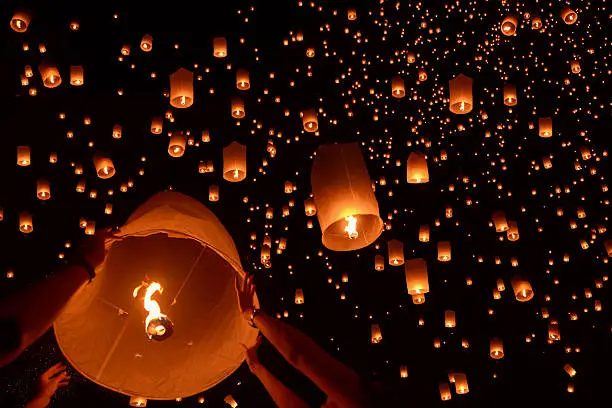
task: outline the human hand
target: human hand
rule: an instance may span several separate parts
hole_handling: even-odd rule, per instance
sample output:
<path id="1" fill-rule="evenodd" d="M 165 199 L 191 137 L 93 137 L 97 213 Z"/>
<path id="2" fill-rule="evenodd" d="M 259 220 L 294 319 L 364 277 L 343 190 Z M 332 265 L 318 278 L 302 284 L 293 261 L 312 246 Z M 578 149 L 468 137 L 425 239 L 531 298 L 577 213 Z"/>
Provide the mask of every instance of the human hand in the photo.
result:
<path id="1" fill-rule="evenodd" d="M 117 232 L 110 229 L 101 231 L 97 232 L 92 236 L 85 236 L 81 242 L 79 248 L 80 253 L 84 260 L 94 269 L 98 267 L 104 260 L 111 246 L 106 244 L 110 238 L 114 237 Z"/>
<path id="2" fill-rule="evenodd" d="M 245 353 L 247 363 L 251 372 L 255 373 L 257 367 L 260 363 L 257 355 L 257 351 L 262 342 L 262 336 L 258 335 L 256 342 L 253 346 L 249 348 L 245 344 L 241 343 L 240 344 L 243 349 Z"/>
<path id="3" fill-rule="evenodd" d="M 68 385 L 70 378 L 65 370 L 66 366 L 61 363 L 57 363 L 49 369 L 38 378 L 36 394 L 35 399 L 43 402 L 47 405 L 49 403 L 51 398 L 59 388 Z"/>
<path id="4" fill-rule="evenodd" d="M 252 312 L 255 307 L 255 292 L 254 275 L 249 273 L 243 280 L 241 286 L 239 276 L 236 276 L 235 281 L 235 287 L 237 295 L 239 309 L 242 315 L 246 320 L 250 319 Z"/>

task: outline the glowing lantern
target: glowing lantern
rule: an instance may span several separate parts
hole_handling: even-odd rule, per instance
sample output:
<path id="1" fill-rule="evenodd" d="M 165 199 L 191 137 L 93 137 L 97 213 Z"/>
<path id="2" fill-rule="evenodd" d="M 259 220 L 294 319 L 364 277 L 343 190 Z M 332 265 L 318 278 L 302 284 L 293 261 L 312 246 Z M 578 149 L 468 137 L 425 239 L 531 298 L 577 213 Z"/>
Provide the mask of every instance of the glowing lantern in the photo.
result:
<path id="1" fill-rule="evenodd" d="M 451 400 L 452 396 L 450 389 L 450 387 L 448 383 L 439 383 L 439 388 L 440 396 L 442 401 L 446 401 Z"/>
<path id="2" fill-rule="evenodd" d="M 520 238 L 519 237 L 518 225 L 516 221 L 508 221 L 507 237 L 509 241 L 516 241 Z"/>
<path id="3" fill-rule="evenodd" d="M 177 108 L 187 108 L 191 106 L 194 100 L 193 79 L 193 72 L 190 71 L 180 67 L 177 71 L 170 75 L 170 105 Z"/>
<path id="4" fill-rule="evenodd" d="M 236 73 L 236 85 L 239 90 L 248 90 L 250 87 L 250 81 L 249 74 L 248 70 L 244 69 L 238 69 Z"/>
<path id="5" fill-rule="evenodd" d="M 347 14 L 348 20 L 353 21 L 357 19 L 357 13 L 355 9 L 351 8 L 352 9 L 348 9 Z"/>
<path id="6" fill-rule="evenodd" d="M 578 60 L 573 60 L 570 64 L 571 69 L 572 73 L 577 74 L 581 72 L 581 68 L 580 63 Z"/>
<path id="7" fill-rule="evenodd" d="M 313 199 L 306 199 L 304 203 L 305 214 L 308 216 L 314 216 L 317 212 L 315 203 Z"/>
<path id="8" fill-rule="evenodd" d="M 388 248 L 389 264 L 393 266 L 399 266 L 404 264 L 403 242 L 394 239 L 388 242 Z"/>
<path id="9" fill-rule="evenodd" d="M 407 55 L 407 62 L 410 64 L 414 63 L 416 61 L 415 54 L 412 52 L 408 52 Z"/>
<path id="10" fill-rule="evenodd" d="M 304 302 L 304 297 L 303 290 L 298 288 L 295 293 L 295 304 L 303 304 Z"/>
<path id="11" fill-rule="evenodd" d="M 585 146 L 584 146 L 580 148 L 581 155 L 583 160 L 589 160 L 591 157 L 591 152 L 589 148 Z"/>
<path id="12" fill-rule="evenodd" d="M 124 44 L 121 49 L 121 51 L 120 51 L 123 56 L 127 56 L 129 55 L 131 50 L 131 46 L 128 44 Z"/>
<path id="13" fill-rule="evenodd" d="M 400 378 L 408 378 L 408 370 L 407 366 L 403 365 L 401 366 L 400 367 Z"/>
<path id="14" fill-rule="evenodd" d="M 29 166 L 31 163 L 31 154 L 30 147 L 28 146 L 18 146 L 17 149 L 17 165 L 24 167 Z"/>
<path id="15" fill-rule="evenodd" d="M 238 407 L 238 403 L 236 401 L 232 396 L 228 394 L 224 399 L 224 402 L 232 408 L 236 408 Z"/>
<path id="16" fill-rule="evenodd" d="M 491 358 L 496 359 L 502 359 L 504 356 L 503 347 L 503 343 L 501 339 L 496 337 L 491 339 L 490 344 L 490 354 Z"/>
<path id="17" fill-rule="evenodd" d="M 421 224 L 419 230 L 419 241 L 422 242 L 429 242 L 430 233 L 430 229 L 429 225 L 425 224 Z"/>
<path id="18" fill-rule="evenodd" d="M 22 233 L 27 234 L 33 232 L 33 228 L 32 215 L 28 212 L 25 211 L 20 213 L 19 218 L 19 229 Z"/>
<path id="19" fill-rule="evenodd" d="M 407 183 L 425 183 L 429 182 L 429 177 L 426 157 L 424 154 L 416 152 L 411 152 L 408 159 L 407 164 Z"/>
<path id="20" fill-rule="evenodd" d="M 43 81 L 43 85 L 48 88 L 54 88 L 60 85 L 62 81 L 59 71 L 55 66 L 48 63 L 41 63 L 39 66 L 39 70 Z"/>
<path id="21" fill-rule="evenodd" d="M 311 173 L 311 184 L 317 209 L 317 214 L 322 233 L 322 244 L 331 250 L 346 251 L 360 249 L 367 246 L 376 240 L 382 232 L 383 223 L 379 213 L 378 203 L 372 190 L 370 177 L 358 143 L 346 143 L 348 144 L 321 145 L 317 151 L 314 160 Z"/>
<path id="22" fill-rule="evenodd" d="M 576 370 L 569 364 L 565 364 L 563 367 L 564 371 L 571 377 L 574 377 L 576 374 Z"/>
<path id="23" fill-rule="evenodd" d="M 380 343 L 383 337 L 382 338 L 382 333 L 379 324 L 371 324 L 371 343 L 375 344 Z"/>
<path id="24" fill-rule="evenodd" d="M 450 99 L 450 111 L 456 114 L 465 114 L 471 112 L 473 106 L 472 87 L 472 79 L 462 74 L 449 81 Z"/>
<path id="25" fill-rule="evenodd" d="M 522 279 L 518 274 L 511 279 L 511 285 L 513 289 L 517 301 L 521 302 L 525 302 L 530 300 L 534 297 L 534 292 L 532 288 L 530 283 L 526 280 Z"/>
<path id="26" fill-rule="evenodd" d="M 101 153 L 98 153 L 93 156 L 94 167 L 95 166 L 98 177 L 102 179 L 107 179 L 113 177 L 115 173 L 115 168 L 111 158 L 106 155 Z"/>
<path id="27" fill-rule="evenodd" d="M 492 217 L 495 226 L 496 232 L 503 232 L 508 230 L 509 228 L 504 212 L 500 210 L 493 212 Z"/>
<path id="28" fill-rule="evenodd" d="M 242 145 L 237 142 L 233 142 L 223 149 L 223 176 L 225 180 L 232 182 L 239 182 L 245 179 L 247 174 L 246 151 L 246 146 Z"/>
<path id="29" fill-rule="evenodd" d="M 244 103 L 242 99 L 237 97 L 233 97 L 231 101 L 231 111 L 232 117 L 239 119 L 245 117 L 245 110 Z"/>
<path id="30" fill-rule="evenodd" d="M 516 29 L 518 25 L 518 20 L 516 16 L 512 15 L 507 15 L 503 20 L 501 26 L 501 31 L 503 35 L 510 36 L 514 35 L 516 31 Z"/>
<path id="31" fill-rule="evenodd" d="M 507 106 L 515 106 L 517 103 L 517 91 L 515 86 L 514 85 L 506 84 L 503 89 L 503 96 L 504 104 Z"/>
<path id="32" fill-rule="evenodd" d="M 399 77 L 400 76 L 396 76 L 392 78 L 392 96 L 396 98 L 403 98 L 405 95 L 405 87 L 403 78 Z"/>
<path id="33" fill-rule="evenodd" d="M 51 198 L 50 184 L 48 180 L 43 179 L 39 179 L 37 182 L 37 198 L 41 200 L 47 200 Z"/>
<path id="34" fill-rule="evenodd" d="M 85 231 L 84 231 L 86 235 L 94 235 L 95 233 L 95 225 L 96 225 L 95 221 L 91 220 L 88 220 L 85 227 Z"/>
<path id="35" fill-rule="evenodd" d="M 429 285 L 426 260 L 420 258 L 414 258 L 416 259 L 409 260 L 405 262 L 405 273 L 407 289 L 412 298 L 414 304 L 421 304 L 425 302 L 425 294 L 429 292 Z"/>
<path id="36" fill-rule="evenodd" d="M 552 341 L 558 341 L 561 339 L 559 325 L 555 322 L 551 322 L 548 326 L 548 339 Z"/>
<path id="37" fill-rule="evenodd" d="M 209 201 L 214 202 L 218 201 L 219 199 L 219 187 L 216 185 L 211 185 L 209 188 Z"/>
<path id="38" fill-rule="evenodd" d="M 152 45 L 153 37 L 147 34 L 142 37 L 140 45 L 141 50 L 145 52 L 150 52 L 152 49 Z"/>
<path id="39" fill-rule="evenodd" d="M 438 260 L 443 262 L 447 262 L 451 260 L 451 245 L 450 241 L 439 241 L 437 246 L 438 252 Z"/>
<path id="40" fill-rule="evenodd" d="M 10 27 L 16 32 L 21 33 L 27 31 L 31 19 L 29 13 L 23 10 L 17 10 L 11 19 L 10 23 Z"/>
<path id="41" fill-rule="evenodd" d="M 445 327 L 448 328 L 452 328 L 456 327 L 456 323 L 455 312 L 451 310 L 446 310 L 445 313 Z"/>
<path id="42" fill-rule="evenodd" d="M 213 55 L 217 58 L 225 58 L 227 55 L 227 42 L 226 38 L 222 37 L 217 37 L 213 39 Z"/>
<path id="43" fill-rule="evenodd" d="M 542 26 L 543 24 L 541 18 L 538 16 L 533 16 L 531 22 L 531 28 L 535 30 L 539 30 Z"/>
<path id="44" fill-rule="evenodd" d="M 121 139 L 122 135 L 122 126 L 118 124 L 117 124 L 113 126 L 112 137 L 115 139 Z"/>
<path id="45" fill-rule="evenodd" d="M 552 126 L 553 128 L 552 118 L 550 117 L 542 117 L 544 118 L 539 118 L 539 136 L 545 138 L 547 138 L 552 137 L 553 133 Z"/>
<path id="46" fill-rule="evenodd" d="M 469 389 L 466 374 L 462 373 L 456 373 L 454 374 L 455 380 L 455 389 L 457 394 L 465 394 L 469 392 Z"/>
<path id="47" fill-rule="evenodd" d="M 80 86 L 84 84 L 84 74 L 83 67 L 79 65 L 75 66 L 70 66 L 70 84 L 74 86 Z"/>
<path id="48" fill-rule="evenodd" d="M 302 119 L 304 130 L 307 132 L 316 132 L 318 129 L 318 120 L 316 111 L 313 109 L 302 112 Z"/>
<path id="49" fill-rule="evenodd" d="M 608 239 L 604 241 L 604 246 L 607 253 L 608 257 L 612 257 L 612 239 Z"/>
<path id="50" fill-rule="evenodd" d="M 385 267 L 384 257 L 381 255 L 376 255 L 375 258 L 375 270 L 378 271 L 383 271 Z"/>
<path id="51" fill-rule="evenodd" d="M 152 118 L 150 130 L 152 134 L 160 134 L 162 133 L 163 125 L 163 119 L 160 117 L 155 117 L 153 118 Z"/>
<path id="52" fill-rule="evenodd" d="M 424 69 L 420 69 L 418 72 L 418 80 L 422 82 L 428 79 L 427 73 Z"/>
<path id="53" fill-rule="evenodd" d="M 563 7 L 560 14 L 561 17 L 564 22 L 569 25 L 574 24 L 578 19 L 577 13 L 575 11 L 568 7 Z"/>
<path id="54" fill-rule="evenodd" d="M 131 396 L 130 399 L 129 405 L 133 407 L 146 407 L 147 403 L 147 399 L 143 397 L 137 396 Z"/>
<path id="55" fill-rule="evenodd" d="M 214 386 L 232 374 L 243 363 L 244 355 L 237 342 L 254 345 L 258 333 L 244 321 L 238 310 L 234 286 L 235 277 L 242 279 L 244 275 L 236 248 L 229 234 L 212 212 L 195 200 L 175 192 L 162 192 L 153 197 L 136 210 L 121 229 L 122 240 L 107 243 L 110 247 L 106 260 L 100 267 L 96 279 L 74 295 L 55 322 L 55 334 L 60 348 L 73 367 L 90 380 L 109 389 L 151 399 L 169 400 L 199 393 Z M 181 372 L 186 375 L 168 375 Z"/>
<path id="56" fill-rule="evenodd" d="M 183 156 L 186 146 L 186 138 L 183 132 L 179 131 L 175 131 L 177 132 L 173 132 L 169 142 L 168 152 L 170 156 L 177 158 Z"/>

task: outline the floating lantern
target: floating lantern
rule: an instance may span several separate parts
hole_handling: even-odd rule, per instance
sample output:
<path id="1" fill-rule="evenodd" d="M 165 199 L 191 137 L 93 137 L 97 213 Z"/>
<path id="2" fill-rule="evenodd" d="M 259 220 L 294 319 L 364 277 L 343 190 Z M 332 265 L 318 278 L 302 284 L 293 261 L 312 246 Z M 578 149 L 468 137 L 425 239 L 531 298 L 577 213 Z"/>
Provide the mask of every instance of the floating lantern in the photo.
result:
<path id="1" fill-rule="evenodd" d="M 160 134 L 162 133 L 163 125 L 163 121 L 162 117 L 155 117 L 153 118 L 152 118 L 150 130 L 152 134 Z"/>
<path id="2" fill-rule="evenodd" d="M 26 11 L 22 10 L 17 10 L 11 19 L 10 23 L 10 27 L 16 32 L 21 33 L 26 32 L 28 28 L 31 20 L 30 14 Z"/>
<path id="3" fill-rule="evenodd" d="M 496 232 L 503 232 L 508 230 L 509 228 L 504 212 L 500 210 L 493 212 L 492 217 L 495 226 Z"/>
<path id="4" fill-rule="evenodd" d="M 359 249 L 367 246 L 376 240 L 382 232 L 383 223 L 379 213 L 378 203 L 372 190 L 370 177 L 358 143 L 346 143 L 348 144 L 322 145 L 317 151 L 314 160 L 311 173 L 311 184 L 317 209 L 318 218 L 322 233 L 322 243 L 329 249 L 339 251 L 347 251 Z"/>
<path id="5" fill-rule="evenodd" d="M 39 70 L 43 81 L 43 85 L 48 88 L 54 88 L 60 85 L 62 81 L 59 71 L 56 66 L 44 62 L 39 65 Z"/>
<path id="6" fill-rule="evenodd" d="M 93 157 L 94 166 L 95 166 L 98 177 L 102 179 L 107 179 L 113 177 L 115 173 L 115 168 L 113 163 L 111 159 L 108 155 L 101 153 L 96 153 Z"/>
<path id="7" fill-rule="evenodd" d="M 84 231 L 86 235 L 94 235 L 95 233 L 95 225 L 96 225 L 95 221 L 91 220 L 88 220 L 86 224 L 85 231 Z"/>
<path id="8" fill-rule="evenodd" d="M 238 403 L 236 401 L 232 396 L 228 394 L 224 399 L 224 402 L 232 408 L 236 408 L 238 407 Z"/>
<path id="9" fill-rule="evenodd" d="M 99 385 L 118 392 L 127 392 L 151 399 L 170 400 L 196 394 L 215 386 L 233 373 L 243 362 L 244 354 L 237 341 L 251 346 L 256 341 L 257 331 L 249 326 L 239 313 L 234 288 L 234 278 L 243 279 L 245 275 L 235 246 L 229 234 L 212 212 L 195 200 L 175 192 L 164 192 L 156 195 L 136 210 L 121 229 L 121 241 L 108 241 L 109 252 L 95 280 L 74 295 L 54 324 L 56 338 L 65 357 L 78 372 Z M 185 373 L 189 375 L 168 375 L 168 373 Z M 122 310 L 130 313 L 117 313 Z"/>
<path id="10" fill-rule="evenodd" d="M 22 233 L 27 234 L 31 233 L 33 230 L 33 226 L 32 215 L 28 212 L 25 211 L 20 213 L 19 218 L 19 229 Z"/>
<path id="11" fill-rule="evenodd" d="M 407 183 L 425 183 L 429 182 L 429 178 L 426 155 L 416 152 L 411 152 L 408 159 L 407 164 Z"/>
<path id="12" fill-rule="evenodd" d="M 113 126 L 112 137 L 115 139 L 121 139 L 122 135 L 122 126 L 118 124 L 117 124 Z"/>
<path id="13" fill-rule="evenodd" d="M 508 221 L 507 237 L 509 241 L 516 241 L 520 238 L 519 237 L 518 225 L 516 221 Z"/>
<path id="14" fill-rule="evenodd" d="M 535 30 L 538 30 L 543 27 L 542 26 L 543 24 L 541 18 L 538 16 L 533 16 L 531 22 L 531 28 Z"/>
<path id="15" fill-rule="evenodd" d="M 411 64 L 415 62 L 416 60 L 414 52 L 408 52 L 407 55 L 407 63 Z"/>
<path id="16" fill-rule="evenodd" d="M 347 14 L 348 20 L 353 21 L 357 19 L 357 14 L 356 9 L 350 8 L 352 9 L 348 9 Z"/>
<path id="17" fill-rule="evenodd" d="M 425 302 L 425 294 L 429 292 L 429 285 L 426 260 L 420 258 L 414 258 L 416 259 L 409 260 L 405 262 L 405 275 L 408 294 L 411 295 L 414 304 L 421 304 Z"/>
<path id="18" fill-rule="evenodd" d="M 239 119 L 244 118 L 245 116 L 245 110 L 244 103 L 242 99 L 237 97 L 233 97 L 231 101 L 231 111 L 232 117 Z"/>
<path id="19" fill-rule="evenodd" d="M 454 374 L 455 380 L 455 389 L 457 394 L 466 394 L 470 391 L 469 390 L 466 374 L 462 373 L 456 373 Z"/>
<path id="20" fill-rule="evenodd" d="M 170 105 L 177 108 L 189 108 L 193 103 L 194 99 L 193 78 L 194 74 L 190 71 L 180 67 L 177 71 L 170 75 Z"/>
<path id="21" fill-rule="evenodd" d="M 560 341 L 561 338 L 560 334 L 560 330 L 558 324 L 555 322 L 551 322 L 548 326 L 548 339 L 552 341 Z"/>
<path id="22" fill-rule="evenodd" d="M 237 142 L 233 142 L 223 149 L 223 176 L 225 180 L 232 182 L 239 182 L 245 179 L 247 172 L 246 153 L 247 149 L 246 146 L 242 145 Z"/>
<path id="23" fill-rule="evenodd" d="M 580 63 L 578 60 L 574 60 L 570 63 L 571 71 L 572 73 L 577 74 L 581 72 L 581 68 Z"/>
<path id="24" fill-rule="evenodd" d="M 568 7 L 563 7 L 560 13 L 561 17 L 564 22 L 565 23 L 569 25 L 574 24 L 578 19 L 577 13 L 575 11 Z"/>
<path id="25" fill-rule="evenodd" d="M 37 182 L 37 198 L 41 200 L 47 200 L 51 198 L 50 183 L 48 180 L 43 179 L 39 179 Z"/>
<path id="26" fill-rule="evenodd" d="M 130 403 L 129 401 L 130 406 L 135 407 L 146 407 L 147 403 L 147 399 L 143 397 L 137 396 L 133 396 L 131 397 L 130 398 Z"/>
<path id="27" fill-rule="evenodd" d="M 401 366 L 400 367 L 400 378 L 408 378 L 408 370 L 407 366 L 403 365 Z"/>
<path id="28" fill-rule="evenodd" d="M 497 287 L 497 291 L 498 290 L 501 292 L 505 291 L 505 285 L 503 279 L 499 278 L 498 278 L 496 282 Z"/>
<path id="29" fill-rule="evenodd" d="M 511 279 L 511 285 L 513 289 L 517 301 L 521 302 L 525 302 L 530 300 L 534 297 L 534 293 L 530 283 L 526 280 L 522 279 L 518 274 Z"/>
<path id="30" fill-rule="evenodd" d="M 607 253 L 608 257 L 612 257 L 612 239 L 608 239 L 604 241 L 604 246 Z"/>
<path id="31" fill-rule="evenodd" d="M 503 96 L 504 104 L 507 106 L 515 106 L 517 103 L 517 91 L 515 86 L 514 85 L 506 84 L 503 89 Z"/>
<path id="32" fill-rule="evenodd" d="M 385 263 L 384 258 L 382 255 L 376 255 L 375 258 L 375 270 L 378 271 L 383 271 L 385 267 Z"/>
<path id="33" fill-rule="evenodd" d="M 503 343 L 501 339 L 496 337 L 491 339 L 490 344 L 490 354 L 491 358 L 496 359 L 502 359 L 504 356 L 503 347 Z"/>
<path id="34" fill-rule="evenodd" d="M 308 216 L 314 216 L 316 213 L 317 212 L 315 203 L 313 199 L 308 199 L 304 201 L 305 214 Z"/>
<path id="35" fill-rule="evenodd" d="M 539 136 L 543 138 L 547 138 L 552 137 L 553 133 L 552 132 L 552 125 L 553 127 L 552 118 L 550 117 L 542 117 L 544 118 L 539 118 Z"/>
<path id="36" fill-rule="evenodd" d="M 514 35 L 516 31 L 518 24 L 518 20 L 516 16 L 512 15 L 509 15 L 505 17 L 504 18 L 501 25 L 501 31 L 503 35 L 510 36 Z"/>
<path id="37" fill-rule="evenodd" d="M 303 290 L 298 288 L 295 293 L 295 304 L 303 304 L 304 302 L 304 297 Z"/>
<path id="38" fill-rule="evenodd" d="M 399 266 L 404 264 L 403 242 L 394 239 L 388 242 L 389 264 L 393 266 Z"/>
<path id="39" fill-rule="evenodd" d="M 131 46 L 128 44 L 126 44 L 122 46 L 121 51 L 120 51 L 123 56 L 127 56 L 129 55 L 131 50 Z"/>
<path id="40" fill-rule="evenodd" d="M 563 367 L 564 371 L 571 377 L 574 377 L 576 374 L 577 373 L 575 369 L 569 364 L 565 364 Z"/>
<path id="41" fill-rule="evenodd" d="M 445 327 L 448 328 L 452 328 L 456 327 L 456 323 L 455 312 L 451 310 L 446 310 L 445 313 Z"/>
<path id="42" fill-rule="evenodd" d="M 405 87 L 403 78 L 400 77 L 400 76 L 396 76 L 392 78 L 392 96 L 396 98 L 403 98 L 405 95 Z"/>
<path id="43" fill-rule="evenodd" d="M 75 66 L 70 66 L 70 84 L 74 86 L 80 86 L 84 84 L 84 74 L 83 67 L 79 65 Z"/>
<path id="44" fill-rule="evenodd" d="M 442 401 L 446 401 L 451 400 L 452 396 L 450 389 L 450 387 L 448 383 L 439 383 L 439 388 L 440 396 Z"/>
<path id="45" fill-rule="evenodd" d="M 142 38 L 141 40 L 140 47 L 142 51 L 146 52 L 150 52 L 152 49 L 152 43 L 153 39 L 151 35 L 145 34 Z"/>
<path id="46" fill-rule="evenodd" d="M 318 120 L 316 111 L 313 109 L 302 112 L 302 119 L 304 130 L 307 132 L 316 132 L 318 129 Z"/>
<path id="47" fill-rule="evenodd" d="M 451 245 L 450 241 L 440 241 L 437 246 L 438 252 L 438 260 L 443 262 L 447 262 L 451 260 Z"/>
<path id="48" fill-rule="evenodd" d="M 381 342 L 383 337 L 382 338 L 382 333 L 379 324 L 371 324 L 371 343 L 373 344 L 377 344 Z"/>
<path id="49" fill-rule="evenodd" d="M 471 112 L 473 106 L 472 87 L 472 79 L 462 74 L 449 81 L 450 101 L 450 112 L 457 114 L 465 114 Z"/>
<path id="50" fill-rule="evenodd" d="M 422 242 L 429 242 L 430 234 L 430 229 L 429 225 L 425 224 L 421 224 L 419 228 L 419 241 Z"/>
<path id="51" fill-rule="evenodd" d="M 214 202 L 218 201 L 219 199 L 219 187 L 216 185 L 211 185 L 209 188 L 209 201 Z"/>
<path id="52" fill-rule="evenodd" d="M 236 85 L 239 90 L 247 90 L 250 88 L 250 84 L 249 71 L 245 69 L 238 69 L 236 73 Z"/>
<path id="53" fill-rule="evenodd" d="M 28 146 L 18 146 L 17 149 L 17 165 L 24 167 L 29 166 L 31 163 L 31 154 L 30 147 Z"/>
<path id="54" fill-rule="evenodd" d="M 213 53 L 214 57 L 219 58 L 225 58 L 227 55 L 227 40 L 223 37 L 217 37 L 213 39 Z"/>
<path id="55" fill-rule="evenodd" d="M 176 158 L 183 156 L 186 146 L 186 138 L 183 132 L 177 131 L 172 133 L 172 135 L 170 138 L 168 150 L 169 155 Z"/>

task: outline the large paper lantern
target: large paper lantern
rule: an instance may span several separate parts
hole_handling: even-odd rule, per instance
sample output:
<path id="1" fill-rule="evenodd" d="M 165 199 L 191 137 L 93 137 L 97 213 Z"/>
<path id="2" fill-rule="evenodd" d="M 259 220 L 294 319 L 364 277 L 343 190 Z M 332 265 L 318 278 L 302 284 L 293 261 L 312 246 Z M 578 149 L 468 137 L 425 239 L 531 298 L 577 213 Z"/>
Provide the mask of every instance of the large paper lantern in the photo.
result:
<path id="1" fill-rule="evenodd" d="M 517 275 L 511 279 L 511 285 L 513 289 L 516 299 L 520 302 L 525 302 L 530 300 L 534 297 L 534 292 L 532 288 L 530 283 L 526 280 Z"/>
<path id="2" fill-rule="evenodd" d="M 237 250 L 231 237 L 213 213 L 196 200 L 175 192 L 162 192 L 151 198 L 135 211 L 121 229 L 122 239 L 111 246 L 105 262 L 97 269 L 97 277 L 89 284 L 82 287 L 73 297 L 55 322 L 55 334 L 60 348 L 71 365 L 86 378 L 106 388 L 128 395 L 151 400 L 169 400 L 189 396 L 213 387 L 233 373 L 242 363 L 244 355 L 239 343 L 254 344 L 258 333 L 242 317 L 238 308 L 234 285 L 235 276 L 244 277 Z"/>
<path id="3" fill-rule="evenodd" d="M 493 220 L 496 231 L 497 232 L 502 232 L 506 231 L 510 228 L 509 227 L 504 211 L 499 210 L 492 212 L 492 220 Z"/>
<path id="4" fill-rule="evenodd" d="M 539 136 L 543 138 L 548 138 L 553 136 L 553 127 L 552 118 L 550 117 L 541 117 L 543 118 L 539 118 Z"/>
<path id="5" fill-rule="evenodd" d="M 142 51 L 146 52 L 150 52 L 152 49 L 152 43 L 153 39 L 151 35 L 145 34 L 142 38 L 141 40 L 140 47 Z"/>
<path id="6" fill-rule="evenodd" d="M 442 401 L 447 401 L 451 399 L 452 397 L 449 384 L 444 382 L 445 383 L 439 383 L 439 388 L 440 396 Z"/>
<path id="7" fill-rule="evenodd" d="M 465 394 L 469 392 L 469 389 L 466 374 L 464 373 L 456 373 L 454 374 L 455 380 L 455 389 L 457 394 Z"/>
<path id="8" fill-rule="evenodd" d="M 237 142 L 233 142 L 223 149 L 223 178 L 228 181 L 233 182 L 239 182 L 245 179 L 247 174 L 246 151 L 247 147 Z"/>
<path id="9" fill-rule="evenodd" d="M 245 116 L 245 109 L 244 102 L 241 98 L 235 97 L 231 99 L 231 113 L 232 117 L 239 119 L 244 118 Z"/>
<path id="10" fill-rule="evenodd" d="M 394 239 L 388 242 L 388 250 L 389 264 L 393 266 L 400 266 L 404 264 L 404 255 L 403 242 Z"/>
<path id="11" fill-rule="evenodd" d="M 113 163 L 110 157 L 105 154 L 101 153 L 96 153 L 93 158 L 94 165 L 96 169 L 96 172 L 99 178 L 106 179 L 113 177 L 115 173 L 115 168 Z"/>
<path id="12" fill-rule="evenodd" d="M 249 71 L 245 69 L 238 69 L 236 73 L 236 85 L 239 90 L 247 90 L 250 88 L 250 84 Z"/>
<path id="13" fill-rule="evenodd" d="M 227 42 L 226 38 L 222 37 L 217 37 L 213 39 L 213 55 L 218 58 L 225 58 L 227 55 Z"/>
<path id="14" fill-rule="evenodd" d="M 371 180 L 358 143 L 345 143 L 347 144 L 324 145 L 320 146 L 316 153 L 311 172 L 311 185 L 317 210 L 318 219 L 322 232 L 322 243 L 329 249 L 339 251 L 347 251 L 359 249 L 367 246 L 376 240 L 382 232 L 383 223 L 379 213 L 379 209 L 377 201 L 371 186 Z"/>
<path id="15" fill-rule="evenodd" d="M 24 167 L 29 166 L 31 163 L 31 151 L 29 146 L 18 146 L 17 149 L 17 165 Z"/>
<path id="16" fill-rule="evenodd" d="M 575 11 L 568 7 L 563 7 L 560 13 L 560 15 L 562 19 L 566 24 L 570 25 L 575 23 L 578 19 L 577 13 Z"/>
<path id="17" fill-rule="evenodd" d="M 72 65 L 74 66 L 70 66 L 70 84 L 74 86 L 80 86 L 84 84 L 84 71 L 82 66 L 78 65 Z"/>
<path id="18" fill-rule="evenodd" d="M 407 164 L 407 183 L 425 183 L 429 182 L 429 176 L 428 171 L 427 160 L 425 154 L 420 153 L 416 152 L 411 152 L 408 159 Z"/>
<path id="19" fill-rule="evenodd" d="M 430 234 L 430 229 L 429 225 L 425 224 L 421 224 L 419 228 L 419 241 L 422 242 L 429 242 Z"/>
<path id="20" fill-rule="evenodd" d="M 27 234 L 33 232 L 33 223 L 32 216 L 29 212 L 25 211 L 24 211 L 20 213 L 19 218 L 19 230 L 23 233 Z"/>
<path id="21" fill-rule="evenodd" d="M 194 98 L 193 79 L 193 72 L 190 71 L 180 67 L 177 71 L 170 75 L 170 105 L 177 108 L 189 108 L 193 103 Z"/>
<path id="22" fill-rule="evenodd" d="M 438 260 L 443 262 L 447 262 L 451 260 L 451 242 L 449 241 L 439 241 L 437 246 L 438 252 Z"/>
<path id="23" fill-rule="evenodd" d="M 518 25 L 518 20 L 516 16 L 512 15 L 509 15 L 505 17 L 504 18 L 501 25 L 501 30 L 503 35 L 510 36 L 514 35 L 516 31 L 516 29 Z"/>
<path id="24" fill-rule="evenodd" d="M 179 157 L 183 156 L 186 146 L 186 139 L 184 133 L 180 131 L 175 131 L 170 138 L 168 150 L 169 155 L 173 157 Z"/>
<path id="25" fill-rule="evenodd" d="M 10 25 L 12 29 L 16 32 L 21 33 L 27 31 L 31 19 L 29 13 L 23 10 L 17 10 L 13 16 L 10 21 Z"/>
<path id="26" fill-rule="evenodd" d="M 517 93 L 516 88 L 515 86 L 510 84 L 505 84 L 503 90 L 503 100 L 505 105 L 508 106 L 515 106 L 517 103 Z"/>
<path id="27" fill-rule="evenodd" d="M 405 95 L 405 87 L 403 78 L 400 77 L 400 76 L 396 76 L 392 78 L 392 96 L 396 98 L 403 98 Z"/>
<path id="28" fill-rule="evenodd" d="M 41 200 L 47 200 L 51 198 L 50 182 L 48 180 L 44 179 L 39 179 L 37 182 L 37 198 Z"/>
<path id="29" fill-rule="evenodd" d="M 490 354 L 491 358 L 496 359 L 501 359 L 504 357 L 503 346 L 503 341 L 499 338 L 495 337 L 490 340 Z"/>
<path id="30" fill-rule="evenodd" d="M 44 62 L 39 65 L 39 70 L 43 81 L 43 85 L 48 88 L 54 88 L 60 85 L 62 81 L 59 71 L 56 66 L 49 63 Z"/>
<path id="31" fill-rule="evenodd" d="M 313 109 L 302 112 L 302 119 L 304 130 L 307 132 L 316 132 L 318 129 L 318 120 L 316 111 Z"/>
<path id="32" fill-rule="evenodd" d="M 425 259 L 419 258 L 405 261 L 405 275 L 407 288 L 408 292 L 412 297 L 414 304 L 421 304 L 425 302 L 425 294 L 429 292 L 429 285 L 427 269 L 427 265 Z"/>
<path id="33" fill-rule="evenodd" d="M 465 114 L 471 112 L 473 106 L 472 87 L 472 79 L 462 74 L 449 81 L 450 99 L 450 111 L 456 114 Z"/>

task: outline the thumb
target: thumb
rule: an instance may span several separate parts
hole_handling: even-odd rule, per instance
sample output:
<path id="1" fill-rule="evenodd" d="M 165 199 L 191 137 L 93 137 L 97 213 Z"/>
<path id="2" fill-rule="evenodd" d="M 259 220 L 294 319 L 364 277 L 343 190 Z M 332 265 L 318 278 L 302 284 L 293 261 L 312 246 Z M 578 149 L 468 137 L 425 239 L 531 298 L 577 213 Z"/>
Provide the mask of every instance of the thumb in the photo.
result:
<path id="1" fill-rule="evenodd" d="M 241 348 L 242 348 L 245 353 L 248 351 L 248 347 L 244 344 L 240 342 L 239 344 Z"/>

